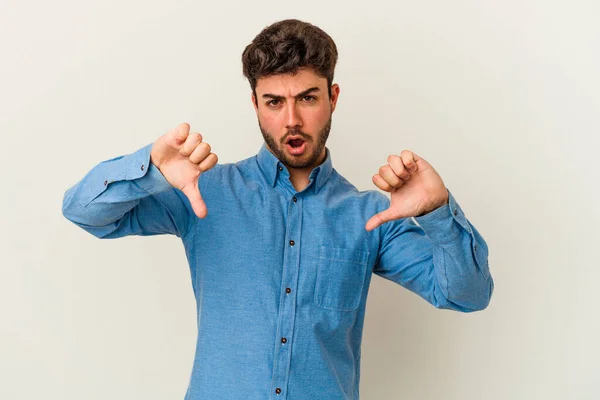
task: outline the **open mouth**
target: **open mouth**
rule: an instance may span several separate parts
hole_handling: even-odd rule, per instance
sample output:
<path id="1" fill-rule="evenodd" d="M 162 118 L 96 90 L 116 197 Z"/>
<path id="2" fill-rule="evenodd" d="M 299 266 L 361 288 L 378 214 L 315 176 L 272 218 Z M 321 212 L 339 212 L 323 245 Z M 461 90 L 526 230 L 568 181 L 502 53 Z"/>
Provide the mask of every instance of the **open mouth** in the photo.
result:
<path id="1" fill-rule="evenodd" d="M 291 154 L 294 155 L 301 155 L 305 152 L 306 142 L 302 139 L 298 138 L 294 138 L 294 139 L 289 140 L 286 145 L 286 147 Z"/>
<path id="2" fill-rule="evenodd" d="M 291 147 L 296 148 L 297 148 L 303 145 L 304 141 L 301 139 L 293 139 L 288 142 L 288 143 Z"/>

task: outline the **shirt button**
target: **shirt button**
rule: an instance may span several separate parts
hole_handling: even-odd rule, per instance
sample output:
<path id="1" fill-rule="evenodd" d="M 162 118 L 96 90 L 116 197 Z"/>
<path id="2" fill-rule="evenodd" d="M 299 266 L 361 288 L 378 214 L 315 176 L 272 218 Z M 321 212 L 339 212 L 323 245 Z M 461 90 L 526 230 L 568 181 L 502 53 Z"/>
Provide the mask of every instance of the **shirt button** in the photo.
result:
<path id="1" fill-rule="evenodd" d="M 144 166 L 142 163 L 141 168 L 142 172 L 144 170 Z"/>
<path id="2" fill-rule="evenodd" d="M 284 169 L 280 166 L 278 167 L 279 171 L 282 171 Z"/>
<path id="3" fill-rule="evenodd" d="M 477 250 L 477 246 L 475 243 L 474 248 L 475 252 Z"/>
<path id="4" fill-rule="evenodd" d="M 293 200 L 293 202 L 296 203 L 297 201 L 297 199 L 294 195 Z"/>
<path id="5" fill-rule="evenodd" d="M 294 244 L 296 243 L 292 240 L 290 240 L 289 244 L 292 246 L 296 245 Z"/>
<path id="6" fill-rule="evenodd" d="M 291 293 L 291 290 L 288 286 L 288 288 L 286 288 L 286 293 L 289 293 L 287 294 Z"/>
<path id="7" fill-rule="evenodd" d="M 278 394 L 282 393 L 281 392 L 281 389 L 280 388 L 276 388 L 275 392 Z"/>
<path id="8" fill-rule="evenodd" d="M 287 340 L 284 336 L 281 340 L 281 342 L 285 344 L 287 341 Z"/>
<path id="9" fill-rule="evenodd" d="M 106 186 L 108 182 L 106 179 L 104 182 L 105 187 Z"/>
<path id="10" fill-rule="evenodd" d="M 456 208 L 453 213 L 455 216 L 456 216 L 458 212 L 457 212 Z"/>

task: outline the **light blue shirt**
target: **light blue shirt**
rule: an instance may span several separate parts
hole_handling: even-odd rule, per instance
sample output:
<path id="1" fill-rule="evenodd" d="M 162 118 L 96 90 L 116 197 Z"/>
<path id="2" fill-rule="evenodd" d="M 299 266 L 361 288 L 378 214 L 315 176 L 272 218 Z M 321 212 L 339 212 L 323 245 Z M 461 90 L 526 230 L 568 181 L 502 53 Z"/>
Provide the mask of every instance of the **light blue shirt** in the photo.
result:
<path id="1" fill-rule="evenodd" d="M 332 167 L 331 153 L 328 147 L 326 161 L 311 171 L 309 185 L 298 193 L 291 184 L 287 168 L 263 145 L 257 155 L 235 163 L 217 165 L 201 175 L 199 186 L 208 210 L 207 218 L 201 219 L 194 214 L 186 197 L 167 182 L 157 167 L 150 163 L 151 143 L 133 153 L 99 163 L 64 194 L 62 213 L 66 218 L 96 237 L 109 239 L 132 235 L 172 234 L 181 237 L 189 263 L 192 287 L 196 298 L 198 335 L 193 367 L 185 400 L 228 399 L 279 399 L 296 400 L 319 399 L 359 399 L 361 344 L 367 296 L 373 273 L 392 281 L 415 293 L 437 308 L 469 312 L 486 309 L 494 288 L 488 265 L 488 248 L 484 239 L 469 221 L 450 192 L 448 203 L 423 216 L 388 222 L 368 233 L 364 225 L 375 214 L 389 207 L 389 198 L 378 190 L 359 191 Z"/>

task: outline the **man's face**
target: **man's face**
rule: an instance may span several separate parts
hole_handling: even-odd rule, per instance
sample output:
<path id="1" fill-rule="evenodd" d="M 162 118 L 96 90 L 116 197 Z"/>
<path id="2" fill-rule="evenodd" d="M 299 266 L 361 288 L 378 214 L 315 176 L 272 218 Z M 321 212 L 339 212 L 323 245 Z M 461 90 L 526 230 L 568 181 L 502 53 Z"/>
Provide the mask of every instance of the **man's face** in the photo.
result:
<path id="1" fill-rule="evenodd" d="M 329 98 L 326 78 L 320 77 L 311 70 L 305 69 L 294 75 L 289 74 L 268 76 L 258 79 L 256 87 L 256 96 L 252 95 L 253 102 L 262 134 L 268 148 L 283 164 L 290 168 L 310 170 L 324 161 L 326 155 L 325 144 L 328 137 L 331 125 L 331 117 L 335 107 L 339 93 L 339 88 L 337 84 L 332 85 L 332 94 Z"/>

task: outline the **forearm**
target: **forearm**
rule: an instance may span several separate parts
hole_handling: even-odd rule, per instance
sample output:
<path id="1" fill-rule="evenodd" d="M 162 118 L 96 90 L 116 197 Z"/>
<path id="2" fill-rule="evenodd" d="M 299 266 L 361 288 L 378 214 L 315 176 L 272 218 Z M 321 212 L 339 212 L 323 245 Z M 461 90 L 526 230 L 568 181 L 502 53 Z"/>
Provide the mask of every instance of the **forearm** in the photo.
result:
<path id="1" fill-rule="evenodd" d="M 494 287 L 493 281 L 489 271 L 487 243 L 471 223 L 467 219 L 454 198 L 450 196 L 447 204 L 421 217 L 415 217 L 416 221 L 426 233 L 431 242 L 431 248 L 433 253 L 434 275 L 438 289 L 447 300 L 447 304 L 442 307 L 464 311 L 474 311 L 486 308 L 489 303 Z"/>
<path id="2" fill-rule="evenodd" d="M 136 207 L 139 215 L 153 212 L 157 215 L 158 199 L 149 197 L 173 189 L 155 166 L 150 163 L 150 144 L 131 154 L 114 158 L 100 163 L 88 172 L 84 178 L 65 192 L 62 207 L 63 214 L 67 219 L 96 236 L 103 237 L 118 229 L 123 218 L 130 217 Z M 140 228 L 135 233 L 131 228 L 126 234 L 144 233 Z M 134 224 L 128 223 L 130 227 Z"/>

